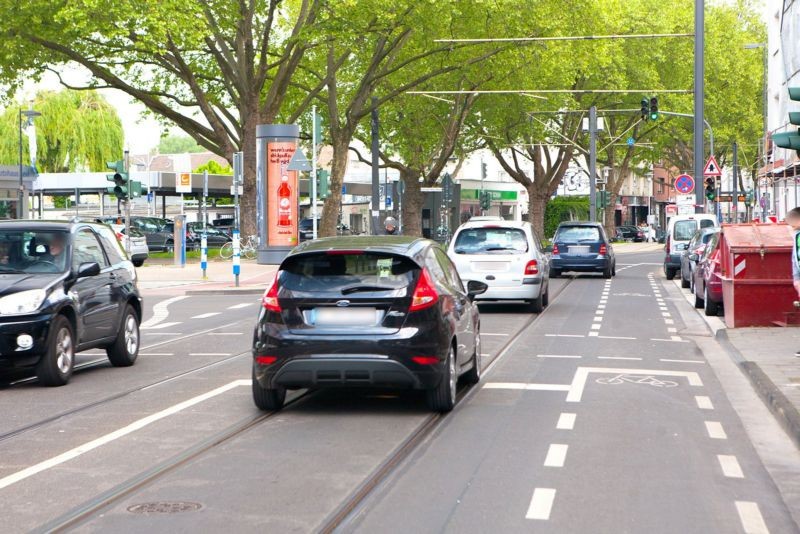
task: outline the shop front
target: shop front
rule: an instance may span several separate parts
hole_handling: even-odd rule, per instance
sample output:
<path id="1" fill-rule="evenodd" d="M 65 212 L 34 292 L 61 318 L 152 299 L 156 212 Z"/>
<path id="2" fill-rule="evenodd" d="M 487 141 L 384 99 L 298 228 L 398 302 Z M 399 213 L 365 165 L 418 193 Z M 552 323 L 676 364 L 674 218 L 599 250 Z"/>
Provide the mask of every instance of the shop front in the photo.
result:
<path id="1" fill-rule="evenodd" d="M 19 166 L 15 165 L 0 165 L 0 220 L 17 218 L 17 212 L 18 196 L 20 184 L 19 179 Z M 29 217 L 29 193 L 31 190 L 35 176 L 32 168 L 28 166 L 23 166 L 23 195 L 22 216 L 23 220 Z"/>

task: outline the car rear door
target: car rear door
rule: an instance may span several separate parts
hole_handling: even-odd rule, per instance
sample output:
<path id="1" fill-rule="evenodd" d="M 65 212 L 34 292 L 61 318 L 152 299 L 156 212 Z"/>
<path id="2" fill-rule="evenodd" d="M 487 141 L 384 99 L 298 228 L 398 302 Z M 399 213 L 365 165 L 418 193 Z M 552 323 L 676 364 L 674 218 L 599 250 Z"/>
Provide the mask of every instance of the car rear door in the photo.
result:
<path id="1" fill-rule="evenodd" d="M 459 365 L 464 365 L 470 360 L 475 346 L 475 333 L 472 319 L 473 315 L 473 304 L 470 300 L 455 266 L 444 251 L 438 247 L 432 247 L 433 254 L 437 265 L 433 267 L 433 261 L 430 262 L 432 266 L 431 271 L 435 277 L 440 277 L 447 290 L 449 297 L 453 299 L 453 307 L 445 311 L 446 314 L 452 314 L 452 318 L 457 345 L 457 361 Z"/>

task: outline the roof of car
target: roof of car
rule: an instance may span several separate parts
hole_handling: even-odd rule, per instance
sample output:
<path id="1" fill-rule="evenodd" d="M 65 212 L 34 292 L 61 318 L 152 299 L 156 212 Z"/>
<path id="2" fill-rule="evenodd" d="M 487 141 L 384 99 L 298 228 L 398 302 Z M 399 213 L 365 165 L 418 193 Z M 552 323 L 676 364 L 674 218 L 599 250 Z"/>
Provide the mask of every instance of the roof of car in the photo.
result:
<path id="1" fill-rule="evenodd" d="M 501 218 L 493 218 L 485 217 L 476 218 L 474 217 L 461 225 L 461 228 L 471 228 L 494 227 L 521 228 L 529 223 L 522 221 L 515 221 L 505 220 Z"/>
<path id="2" fill-rule="evenodd" d="M 583 221 L 564 221 L 559 224 L 559 227 L 566 226 L 592 226 L 596 227 L 603 226 L 599 222 Z"/>
<path id="3" fill-rule="evenodd" d="M 8 220 L 6 221 L 0 221 L 0 229 L 23 229 L 35 231 L 69 231 L 77 225 L 87 225 L 92 226 L 105 227 L 106 225 L 99 223 L 82 220 L 71 221 L 57 220 Z"/>
<path id="4" fill-rule="evenodd" d="M 351 250 L 383 252 L 408 256 L 413 256 L 428 245 L 436 243 L 427 239 L 411 236 L 392 236 L 381 235 L 377 236 L 343 236 L 323 238 L 307 241 L 296 247 L 289 253 L 288 257 L 300 254 L 339 250 Z"/>

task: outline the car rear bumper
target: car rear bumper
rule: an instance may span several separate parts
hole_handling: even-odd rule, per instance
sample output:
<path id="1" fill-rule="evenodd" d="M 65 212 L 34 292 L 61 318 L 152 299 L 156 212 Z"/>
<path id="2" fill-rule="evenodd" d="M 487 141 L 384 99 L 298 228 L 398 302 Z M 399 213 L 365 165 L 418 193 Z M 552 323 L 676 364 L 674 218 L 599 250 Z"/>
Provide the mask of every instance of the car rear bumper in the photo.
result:
<path id="1" fill-rule="evenodd" d="M 286 362 L 274 371 L 268 366 L 256 364 L 256 379 L 265 387 L 283 386 L 289 389 L 323 387 L 378 387 L 416 389 L 431 389 L 439 383 L 441 376 L 441 369 L 432 369 L 413 371 L 403 364 L 380 355 L 355 355 L 351 357 L 341 357 L 337 355 L 315 355 L 314 357 L 294 359 Z"/>
<path id="2" fill-rule="evenodd" d="M 603 271 L 608 267 L 610 259 L 608 257 L 588 258 L 566 258 L 561 256 L 555 257 L 551 257 L 550 265 L 551 269 L 556 269 L 560 271 L 573 271 L 586 272 Z"/>
<path id="3" fill-rule="evenodd" d="M 477 296 L 476 301 L 522 300 L 530 300 L 538 298 L 542 290 L 542 278 L 531 277 L 523 279 L 523 284 L 516 286 L 493 286 L 487 281 L 486 283 L 490 284 L 486 292 Z"/>
<path id="4" fill-rule="evenodd" d="M 47 337 L 52 316 L 51 314 L 47 314 L 0 323 L 0 367 L 25 367 L 35 365 L 47 348 Z M 20 349 L 17 344 L 17 337 L 24 334 L 30 335 L 33 339 L 33 346 L 28 349 Z"/>
<path id="5" fill-rule="evenodd" d="M 677 269 L 681 269 L 681 254 L 670 254 L 665 257 L 664 266 L 666 268 Z"/>

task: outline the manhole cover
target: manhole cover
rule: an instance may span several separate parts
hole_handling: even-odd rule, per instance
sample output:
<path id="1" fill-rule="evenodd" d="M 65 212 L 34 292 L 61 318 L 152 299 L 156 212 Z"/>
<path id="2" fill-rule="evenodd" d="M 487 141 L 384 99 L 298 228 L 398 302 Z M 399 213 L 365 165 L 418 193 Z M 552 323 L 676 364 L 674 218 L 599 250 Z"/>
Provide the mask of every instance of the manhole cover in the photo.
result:
<path id="1" fill-rule="evenodd" d="M 203 507 L 200 503 L 190 502 L 163 502 L 152 502 L 133 505 L 127 508 L 128 512 L 142 514 L 168 514 L 197 511 Z"/>

